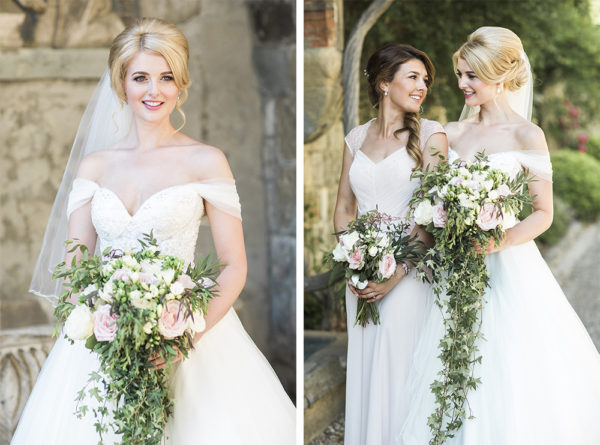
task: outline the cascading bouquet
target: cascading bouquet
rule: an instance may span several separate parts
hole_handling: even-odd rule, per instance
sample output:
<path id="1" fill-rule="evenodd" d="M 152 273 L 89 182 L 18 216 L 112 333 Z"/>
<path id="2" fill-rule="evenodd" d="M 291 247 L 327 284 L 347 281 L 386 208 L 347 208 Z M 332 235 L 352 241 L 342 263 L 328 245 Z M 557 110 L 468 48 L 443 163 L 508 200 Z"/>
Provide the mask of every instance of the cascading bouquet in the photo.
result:
<path id="1" fill-rule="evenodd" d="M 503 239 L 505 231 L 517 223 L 516 217 L 524 205 L 531 204 L 532 200 L 525 187 L 531 180 L 527 171 L 522 171 L 512 179 L 502 170 L 491 168 L 484 153 L 479 153 L 473 162 L 457 160 L 452 163 L 440 162 L 434 170 L 416 171 L 412 176 L 420 181 L 420 185 L 415 191 L 410 204 L 415 221 L 432 234 L 435 240 L 435 249 L 430 249 L 428 259 L 420 264 L 418 276 L 432 283 L 436 298 L 436 303 L 442 311 L 445 329 L 445 334 L 439 344 L 442 367 L 437 380 L 432 383 L 431 388 L 436 400 L 436 409 L 427 420 L 432 433 L 431 445 L 441 445 L 460 428 L 466 416 L 467 391 L 476 389 L 481 380 L 474 375 L 475 364 L 482 361 L 477 345 L 477 340 L 482 337 L 480 330 L 484 291 L 490 281 L 485 263 L 485 247 L 492 238 L 498 244 Z M 476 253 L 475 244 L 482 246 L 482 253 Z"/>
<path id="2" fill-rule="evenodd" d="M 332 253 L 328 255 L 327 259 L 331 266 L 333 275 L 343 275 L 351 284 L 360 289 L 364 289 L 370 281 L 379 283 L 387 280 L 395 273 L 397 264 L 404 263 L 417 264 L 423 257 L 424 248 L 422 242 L 416 240 L 416 236 L 412 236 L 407 233 L 411 227 L 408 223 L 400 219 L 381 212 L 376 209 L 366 213 L 349 223 L 347 229 L 334 234 L 340 238 Z M 376 304 L 361 298 L 358 301 L 355 324 L 359 324 L 364 327 L 371 321 L 375 324 L 379 324 L 379 314 Z"/>
<path id="3" fill-rule="evenodd" d="M 86 341 L 85 345 L 97 354 L 100 362 L 99 369 L 90 373 L 88 383 L 76 396 L 76 413 L 81 419 L 90 409 L 87 402 L 93 401 L 91 410 L 96 418 L 95 426 L 100 438 L 111 429 L 120 436 L 121 444 L 160 444 L 163 434 L 163 430 L 173 405 L 168 388 L 168 371 L 173 360 L 180 352 L 185 358 L 193 347 L 193 335 L 205 329 L 205 316 L 209 300 L 215 296 L 214 279 L 220 267 L 208 257 L 184 271 L 184 260 L 159 253 L 156 241 L 150 233 L 139 240 L 142 249 L 135 252 L 106 249 L 101 257 L 90 255 L 86 247 L 73 241 L 66 241 L 70 252 L 78 250 L 82 253 L 79 263 L 74 258 L 70 265 L 58 264 L 54 278 L 65 278 L 65 287 L 55 311 L 58 322 L 54 330 L 58 335 L 61 325 L 66 338 L 71 341 Z M 166 369 L 157 369 L 150 362 L 159 356 L 166 364 Z"/>

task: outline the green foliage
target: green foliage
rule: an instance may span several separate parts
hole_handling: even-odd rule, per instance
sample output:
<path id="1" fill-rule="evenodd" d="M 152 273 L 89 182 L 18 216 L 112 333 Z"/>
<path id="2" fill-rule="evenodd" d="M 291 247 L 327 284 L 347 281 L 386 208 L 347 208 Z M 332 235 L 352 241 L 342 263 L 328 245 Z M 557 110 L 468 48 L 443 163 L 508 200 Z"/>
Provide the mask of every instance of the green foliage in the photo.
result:
<path id="1" fill-rule="evenodd" d="M 527 172 L 521 172 L 511 181 L 506 173 L 489 167 L 484 156 L 480 153 L 473 164 L 458 160 L 451 164 L 440 162 L 434 170 L 415 171 L 412 176 L 420 182 L 411 201 L 416 223 L 425 225 L 428 232 L 432 233 L 435 241 L 435 249 L 430 249 L 428 258 L 419 268 L 419 277 L 432 283 L 437 305 L 441 309 L 445 332 L 438 345 L 442 366 L 437 379 L 430 386 L 436 402 L 435 411 L 428 417 L 428 425 L 432 433 L 429 445 L 441 445 L 458 431 L 466 418 L 471 418 L 467 411 L 467 396 L 469 391 L 475 390 L 481 382 L 474 374 L 475 365 L 481 362 L 478 343 L 482 338 L 480 330 L 485 289 L 489 284 L 489 277 L 484 260 L 486 254 L 475 251 L 475 245 L 487 246 L 490 241 L 500 242 L 504 233 L 499 225 L 486 231 L 479 227 L 480 210 L 492 203 L 505 218 L 508 213 L 518 214 L 523 206 L 531 203 L 531 196 L 522 190 L 529 181 Z M 444 207 L 445 221 L 441 227 L 434 224 L 433 211 L 426 211 L 434 205 Z M 466 181 L 479 183 L 477 189 Z M 496 196 L 491 198 L 493 190 Z"/>
<path id="2" fill-rule="evenodd" d="M 569 150 L 559 150 L 551 155 L 553 170 L 553 181 L 554 193 L 562 199 L 573 208 L 577 217 L 589 221 L 596 219 L 600 214 L 600 161 L 587 154 Z"/>
<path id="3" fill-rule="evenodd" d="M 80 252 L 80 258 L 74 257 L 70 265 L 58 264 L 54 277 L 64 279 L 66 289 L 61 295 L 55 314 L 59 322 L 56 328 L 69 323 L 68 319 L 73 310 L 85 309 L 91 319 L 91 313 L 109 306 L 110 314 L 115 316 L 116 329 L 113 340 L 99 341 L 93 332 L 86 340 L 86 347 L 97 353 L 100 365 L 98 371 L 92 371 L 85 387 L 77 393 L 75 412 L 80 419 L 91 411 L 96 419 L 95 426 L 101 444 L 109 428 L 118 434 L 122 445 L 162 444 L 163 430 L 173 407 L 169 392 L 168 375 L 175 359 L 180 353 L 185 358 L 193 346 L 192 329 L 188 323 L 195 321 L 193 316 L 205 316 L 210 298 L 215 296 L 215 278 L 221 266 L 209 257 L 200 259 L 195 267 L 190 266 L 184 271 L 184 261 L 176 257 L 161 255 L 151 232 L 139 241 L 143 251 L 127 252 L 106 250 L 102 256 L 90 256 L 86 246 L 67 240 L 68 252 Z M 169 339 L 160 330 L 160 314 L 172 302 L 179 303 L 177 318 L 182 317 L 187 326 L 181 335 Z M 184 272 L 188 276 L 185 286 L 181 282 L 179 290 L 173 290 L 174 283 Z M 114 278 L 113 273 L 125 270 L 131 271 L 127 278 Z M 156 278 L 150 283 L 133 277 L 143 274 Z M 160 357 L 166 366 L 159 370 L 151 361 Z M 134 292 L 143 297 L 143 304 L 133 298 Z M 87 403 L 91 400 L 96 400 L 91 409 Z M 69 302 L 77 297 L 78 306 Z"/>
<path id="4" fill-rule="evenodd" d="M 310 292 L 305 292 L 304 297 L 304 329 L 319 329 L 323 319 L 325 311 L 322 303 L 318 297 L 314 293 Z"/>
<path id="5" fill-rule="evenodd" d="M 555 194 L 553 201 L 553 221 L 551 227 L 545 232 L 540 235 L 537 239 L 545 245 L 553 245 L 559 242 L 566 233 L 571 223 L 573 215 L 573 212 L 567 204 Z"/>
<path id="6" fill-rule="evenodd" d="M 534 113 L 543 129 L 544 119 L 539 106 L 539 100 L 545 89 L 558 82 L 566 82 L 565 93 L 570 100 L 583 108 L 585 116 L 596 116 L 600 108 L 600 88 L 590 88 L 600 77 L 600 29 L 591 21 L 588 0 L 528 0 L 501 2 L 497 1 L 479 1 L 431 0 L 426 2 L 418 1 L 396 1 L 380 19 L 365 38 L 361 62 L 361 69 L 365 66 L 369 55 L 387 42 L 406 43 L 424 51 L 429 55 L 436 68 L 435 84 L 424 105 L 426 117 L 441 118 L 432 108 L 443 107 L 446 111 L 448 121 L 457 120 L 464 104 L 463 96 L 457 87 L 451 56 L 474 30 L 481 26 L 500 26 L 509 28 L 521 38 L 534 72 L 536 99 L 534 103 Z M 369 4 L 371 0 L 355 0 L 344 2 L 344 21 L 346 39 L 359 17 Z M 372 111 L 366 95 L 367 81 L 361 75 L 361 120 L 365 122 Z"/>
<path id="7" fill-rule="evenodd" d="M 359 289 L 364 289 L 369 281 L 380 283 L 388 280 L 394 273 L 397 264 L 403 263 L 410 264 L 416 264 L 424 258 L 424 244 L 415 237 L 407 234 L 410 225 L 400 218 L 391 216 L 374 209 L 349 222 L 347 229 L 334 234 L 339 236 L 339 241 L 334 251 L 326 256 L 326 260 L 332 268 L 332 277 L 342 276 Z M 364 298 L 359 298 L 357 304 L 357 311 L 355 323 L 364 327 L 370 322 L 379 325 L 379 313 L 375 302 L 370 302 Z M 379 265 L 387 262 L 394 266 L 386 268 L 390 275 L 384 275 Z"/>
<path id="8" fill-rule="evenodd" d="M 600 136 L 597 135 L 590 138 L 590 139 L 586 145 L 587 153 L 591 156 L 600 161 Z"/>

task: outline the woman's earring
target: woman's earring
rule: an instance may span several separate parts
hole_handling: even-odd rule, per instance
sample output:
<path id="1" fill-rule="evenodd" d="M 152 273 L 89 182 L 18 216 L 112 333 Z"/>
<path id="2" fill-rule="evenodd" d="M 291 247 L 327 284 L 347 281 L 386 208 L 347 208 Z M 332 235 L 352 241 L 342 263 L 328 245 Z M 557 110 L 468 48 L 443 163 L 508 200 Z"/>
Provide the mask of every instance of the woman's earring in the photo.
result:
<path id="1" fill-rule="evenodd" d="M 386 89 L 384 92 L 384 96 L 388 96 L 388 92 Z"/>
<path id="2" fill-rule="evenodd" d="M 497 94 L 500 94 L 501 92 L 501 88 L 498 84 L 497 90 Z"/>

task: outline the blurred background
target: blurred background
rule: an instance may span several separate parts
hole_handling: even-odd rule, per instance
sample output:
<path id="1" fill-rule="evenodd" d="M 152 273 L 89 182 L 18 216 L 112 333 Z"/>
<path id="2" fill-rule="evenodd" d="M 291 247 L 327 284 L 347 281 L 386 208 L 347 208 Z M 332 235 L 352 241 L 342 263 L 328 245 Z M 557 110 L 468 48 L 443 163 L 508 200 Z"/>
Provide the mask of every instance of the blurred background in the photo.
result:
<path id="1" fill-rule="evenodd" d="M 241 201 L 249 268 L 247 285 L 236 306 L 246 329 L 273 366 L 293 399 L 295 390 L 295 117 L 295 2 L 291 0 L 89 0 L 0 0 L 0 147 L 0 388 L 0 445 L 8 443 L 35 378 L 51 345 L 52 308 L 46 301 L 28 293 L 31 274 L 37 258 L 48 217 L 82 113 L 107 64 L 108 48 L 113 38 L 137 17 L 149 16 L 162 18 L 177 25 L 189 40 L 192 87 L 184 109 L 188 121 L 183 131 L 193 138 L 221 148 L 226 153 L 235 176 Z M 209 229 L 202 228 L 198 250 L 206 254 L 211 248 Z"/>
<path id="2" fill-rule="evenodd" d="M 458 120 L 465 99 L 458 89 L 451 57 L 472 31 L 483 25 L 508 27 L 518 35 L 530 60 L 534 76 L 534 98 L 533 121 L 544 130 L 551 152 L 554 174 L 554 221 L 552 227 L 536 240 L 541 251 L 574 308 L 592 336 L 596 346 L 600 348 L 600 278 L 597 273 L 600 262 L 600 98 L 600 2 L 589 0 L 478 0 L 404 0 L 304 0 L 305 86 L 304 158 L 305 348 L 305 442 L 313 444 L 343 444 L 343 420 L 346 338 L 345 314 L 342 297 L 328 282 L 327 269 L 322 262 L 323 254 L 334 249 L 332 221 L 344 143 L 343 136 L 352 128 L 343 128 L 343 73 L 351 68 L 342 60 L 351 50 L 359 53 L 361 74 L 371 53 L 386 43 L 408 43 L 428 53 L 436 69 L 435 82 L 424 104 L 424 117 L 445 123 Z M 377 115 L 368 100 L 366 79 L 359 74 L 359 124 Z M 366 32 L 362 48 L 349 48 L 349 37 L 359 24 L 357 35 Z M 375 22 L 371 29 L 362 22 L 368 17 Z"/>

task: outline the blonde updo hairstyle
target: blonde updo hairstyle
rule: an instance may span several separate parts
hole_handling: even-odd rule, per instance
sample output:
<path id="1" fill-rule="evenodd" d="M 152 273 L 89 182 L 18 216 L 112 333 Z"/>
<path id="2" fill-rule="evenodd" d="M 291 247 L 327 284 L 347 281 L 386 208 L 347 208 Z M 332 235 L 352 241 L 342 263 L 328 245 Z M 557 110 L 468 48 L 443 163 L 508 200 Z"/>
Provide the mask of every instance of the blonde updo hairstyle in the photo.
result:
<path id="1" fill-rule="evenodd" d="M 453 62 L 455 71 L 459 57 L 464 59 L 476 75 L 483 81 L 490 84 L 500 83 L 507 91 L 517 91 L 529 81 L 529 71 L 523 53 L 523 47 L 520 38 L 513 32 L 506 28 L 485 26 L 479 28 L 470 35 L 467 41 L 453 54 Z"/>
<path id="2" fill-rule="evenodd" d="M 378 109 L 380 104 L 383 99 L 384 93 L 381 87 L 382 82 L 392 82 L 396 73 L 403 64 L 411 60 L 419 60 L 424 64 L 427 74 L 426 86 L 428 89 L 432 86 L 435 72 L 432 62 L 425 53 L 409 45 L 403 44 L 388 44 L 378 50 L 370 56 L 364 73 L 369 84 L 368 93 L 369 98 L 374 108 Z M 395 131 L 396 136 L 405 131 L 409 132 L 406 150 L 416 163 L 415 169 L 423 167 L 423 158 L 420 146 L 420 119 L 418 113 L 404 113 L 404 128 Z"/>
<path id="3" fill-rule="evenodd" d="M 114 39 L 110 50 L 108 63 L 110 71 L 111 86 L 121 104 L 125 104 L 127 100 L 124 89 L 124 82 L 129 64 L 136 55 L 141 52 L 160 55 L 166 60 L 173 74 L 174 82 L 181 92 L 176 104 L 176 108 L 183 118 L 183 123 L 178 130 L 182 128 L 186 120 L 185 115 L 180 107 L 187 98 L 187 90 L 191 84 L 188 68 L 189 54 L 188 43 L 185 37 L 177 27 L 160 19 L 152 18 L 141 18 L 125 29 Z"/>

